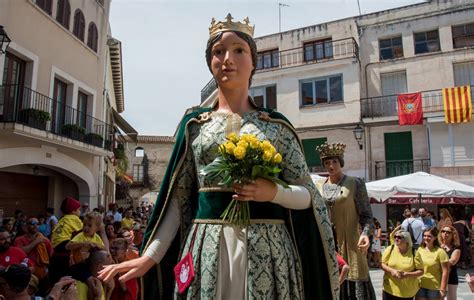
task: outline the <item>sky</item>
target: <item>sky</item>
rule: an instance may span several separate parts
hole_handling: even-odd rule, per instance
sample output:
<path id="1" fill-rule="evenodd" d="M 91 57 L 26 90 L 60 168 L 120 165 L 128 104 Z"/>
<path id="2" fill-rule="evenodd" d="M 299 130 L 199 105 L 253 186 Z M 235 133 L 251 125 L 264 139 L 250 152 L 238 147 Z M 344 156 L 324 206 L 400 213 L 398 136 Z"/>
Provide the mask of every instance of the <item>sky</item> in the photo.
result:
<path id="1" fill-rule="evenodd" d="M 255 37 L 279 32 L 279 3 L 284 3 L 289 7 L 281 7 L 281 30 L 285 31 L 359 15 L 358 0 L 206 0 L 112 0 L 110 19 L 113 37 L 122 42 L 125 110 L 121 115 L 142 135 L 152 135 L 171 136 L 187 108 L 200 104 L 200 90 L 212 79 L 205 60 L 205 50 L 210 22 L 213 16 L 218 20 L 224 20 L 229 11 L 237 22 L 248 16 L 255 27 Z M 359 0 L 362 14 L 418 3 L 425 2 L 420 0 Z"/>

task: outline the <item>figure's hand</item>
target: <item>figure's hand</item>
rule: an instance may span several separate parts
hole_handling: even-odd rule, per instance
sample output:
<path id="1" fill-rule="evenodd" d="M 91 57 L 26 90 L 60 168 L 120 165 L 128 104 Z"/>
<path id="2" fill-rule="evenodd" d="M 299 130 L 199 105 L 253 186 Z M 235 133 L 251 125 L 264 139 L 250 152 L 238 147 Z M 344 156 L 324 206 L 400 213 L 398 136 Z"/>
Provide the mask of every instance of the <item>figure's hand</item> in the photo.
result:
<path id="1" fill-rule="evenodd" d="M 234 184 L 233 186 L 235 194 L 231 198 L 241 201 L 247 201 L 268 202 L 273 200 L 277 192 L 277 187 L 275 183 L 269 180 L 262 178 L 257 178 L 256 180 L 250 183 L 246 184 Z"/>
<path id="2" fill-rule="evenodd" d="M 361 250 L 363 252 L 367 252 L 368 249 L 370 244 L 369 239 L 370 238 L 366 235 L 361 235 L 360 237 L 357 245 L 360 251 Z"/>
<path id="3" fill-rule="evenodd" d="M 119 281 L 124 282 L 136 278 L 143 276 L 155 263 L 149 256 L 143 256 L 138 258 L 117 264 L 108 265 L 98 272 L 98 277 L 100 280 L 108 282 L 117 274 L 124 274 L 119 277 Z"/>

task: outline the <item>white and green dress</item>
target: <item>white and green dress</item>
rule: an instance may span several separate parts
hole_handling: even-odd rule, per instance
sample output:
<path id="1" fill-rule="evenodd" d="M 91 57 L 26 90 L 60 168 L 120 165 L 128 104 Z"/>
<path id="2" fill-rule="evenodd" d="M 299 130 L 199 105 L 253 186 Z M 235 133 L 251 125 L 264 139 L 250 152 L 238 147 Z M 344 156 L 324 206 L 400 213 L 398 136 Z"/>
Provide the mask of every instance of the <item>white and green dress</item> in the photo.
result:
<path id="1" fill-rule="evenodd" d="M 144 255 L 148 255 L 157 262 L 157 267 L 152 271 L 154 275 L 147 274 L 142 282 L 144 300 L 148 299 L 147 294 L 148 289 L 158 288 L 158 299 L 166 299 L 167 279 L 169 268 L 188 253 L 194 236 L 194 244 L 192 250 L 195 278 L 184 294 L 178 294 L 175 283 L 174 299 L 303 299 L 317 296 L 321 299 L 336 299 L 338 292 L 338 274 L 333 237 L 325 205 L 311 179 L 298 139 L 291 126 L 283 120 L 271 118 L 269 114 L 256 110 L 242 115 L 213 112 L 203 112 L 185 120 L 183 135 L 182 154 L 174 161 L 167 187 L 161 189 L 161 193 L 167 192 L 159 198 L 152 217 L 152 223 L 147 230 L 147 240 L 144 245 Z M 220 215 L 231 200 L 232 189 L 218 185 L 219 179 L 211 181 L 199 174 L 199 170 L 213 161 L 218 154 L 216 150 L 230 132 L 241 134 L 248 133 L 270 141 L 282 155 L 284 164 L 281 178 L 289 184 L 305 187 L 312 197 L 307 209 L 299 211 L 287 209 L 275 203 L 250 201 L 251 224 L 242 228 L 221 221 Z M 168 263 L 162 258 L 178 250 L 180 254 Z M 310 274 L 320 274 L 321 280 Z M 314 253 L 310 253 L 310 249 L 319 249 Z M 155 275 L 157 287 L 153 285 Z"/>

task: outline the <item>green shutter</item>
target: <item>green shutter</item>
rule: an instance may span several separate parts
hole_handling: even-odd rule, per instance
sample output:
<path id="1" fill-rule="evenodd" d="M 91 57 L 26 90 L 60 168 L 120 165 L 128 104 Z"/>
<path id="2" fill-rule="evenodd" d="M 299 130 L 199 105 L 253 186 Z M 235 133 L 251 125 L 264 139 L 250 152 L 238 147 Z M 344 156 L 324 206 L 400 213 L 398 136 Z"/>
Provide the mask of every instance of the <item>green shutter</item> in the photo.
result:
<path id="1" fill-rule="evenodd" d="M 318 146 L 322 144 L 327 141 L 327 138 L 318 138 L 314 139 L 306 139 L 302 140 L 303 148 L 306 161 L 308 166 L 310 167 L 317 166 L 321 166 L 321 161 L 319 155 L 315 149 Z"/>
<path id="2" fill-rule="evenodd" d="M 386 170 L 386 177 L 390 177 L 402 175 L 409 174 L 413 172 L 413 159 L 412 136 L 410 131 L 408 132 L 384 133 L 385 150 Z"/>

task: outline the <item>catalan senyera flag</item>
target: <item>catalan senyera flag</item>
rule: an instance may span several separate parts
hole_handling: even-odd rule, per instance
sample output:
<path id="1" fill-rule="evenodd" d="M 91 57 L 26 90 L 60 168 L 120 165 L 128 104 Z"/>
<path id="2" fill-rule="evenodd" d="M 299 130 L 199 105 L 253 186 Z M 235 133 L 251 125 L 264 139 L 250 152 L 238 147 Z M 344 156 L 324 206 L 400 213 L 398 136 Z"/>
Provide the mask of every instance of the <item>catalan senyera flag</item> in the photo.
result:
<path id="1" fill-rule="evenodd" d="M 398 96 L 398 109 L 399 125 L 412 125 L 423 124 L 422 96 L 420 92 L 416 92 L 418 93 L 400 94 Z"/>
<path id="2" fill-rule="evenodd" d="M 444 103 L 445 123 L 459 123 L 468 122 L 472 121 L 472 106 L 471 91 L 470 86 L 462 86 L 458 87 L 450 88 L 445 88 L 442 90 Z"/>

